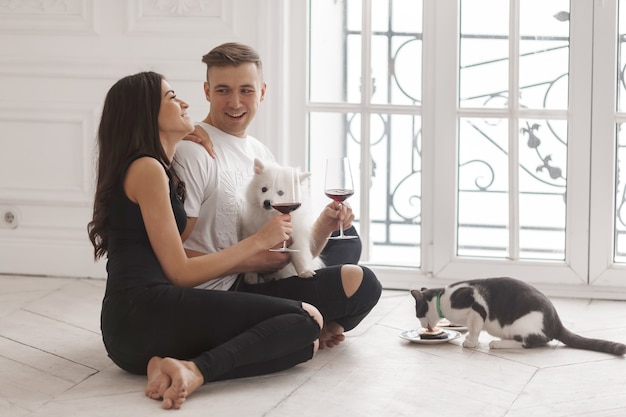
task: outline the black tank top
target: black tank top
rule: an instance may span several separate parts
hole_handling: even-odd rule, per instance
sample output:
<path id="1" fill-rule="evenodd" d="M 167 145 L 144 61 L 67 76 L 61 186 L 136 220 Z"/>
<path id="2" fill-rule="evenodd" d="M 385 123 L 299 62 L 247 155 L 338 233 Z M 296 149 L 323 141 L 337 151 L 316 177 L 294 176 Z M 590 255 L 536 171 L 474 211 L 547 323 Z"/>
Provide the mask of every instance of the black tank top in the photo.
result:
<path id="1" fill-rule="evenodd" d="M 112 197 L 109 225 L 109 240 L 107 270 L 107 293 L 138 287 L 145 287 L 163 284 L 172 284 L 167 278 L 150 244 L 139 206 L 128 198 L 124 190 L 122 182 Z M 175 189 L 170 171 L 165 169 L 169 178 L 170 194 L 170 199 L 179 232 L 182 233 L 186 225 L 187 220 L 182 200 L 175 194 Z M 128 167 L 134 159 L 127 164 Z"/>

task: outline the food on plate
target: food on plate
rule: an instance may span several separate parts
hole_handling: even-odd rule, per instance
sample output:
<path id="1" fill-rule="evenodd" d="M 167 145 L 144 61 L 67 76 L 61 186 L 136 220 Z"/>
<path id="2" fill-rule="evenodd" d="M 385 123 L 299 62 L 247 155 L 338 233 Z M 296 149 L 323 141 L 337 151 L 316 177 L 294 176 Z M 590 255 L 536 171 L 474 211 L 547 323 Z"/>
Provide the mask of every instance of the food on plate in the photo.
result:
<path id="1" fill-rule="evenodd" d="M 465 326 L 464 325 L 451 323 L 449 320 L 444 318 L 445 319 L 441 319 L 437 324 L 437 327 L 444 327 L 453 329 L 456 328 L 465 328 Z"/>
<path id="2" fill-rule="evenodd" d="M 421 329 L 418 333 L 421 339 L 444 339 L 448 338 L 448 334 L 442 329 L 438 327 L 432 327 L 434 328 Z"/>

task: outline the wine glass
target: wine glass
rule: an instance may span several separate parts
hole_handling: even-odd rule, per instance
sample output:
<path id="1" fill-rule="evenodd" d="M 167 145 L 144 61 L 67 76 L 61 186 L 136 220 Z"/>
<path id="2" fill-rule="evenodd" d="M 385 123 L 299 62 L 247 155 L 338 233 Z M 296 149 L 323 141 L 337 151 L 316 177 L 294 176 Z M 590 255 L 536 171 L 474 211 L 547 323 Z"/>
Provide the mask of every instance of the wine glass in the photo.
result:
<path id="1" fill-rule="evenodd" d="M 349 159 L 345 158 L 331 158 L 327 159 L 326 167 L 325 188 L 325 192 L 326 196 L 341 204 L 348 198 L 354 194 L 354 188 Z M 340 232 L 338 236 L 332 236 L 328 239 L 353 239 L 358 237 L 351 235 L 344 235 L 343 226 L 343 222 L 340 222 Z"/>
<path id="2" fill-rule="evenodd" d="M 272 208 L 283 214 L 289 213 L 297 209 L 301 206 L 301 190 L 300 179 L 297 170 L 291 166 L 277 171 L 273 179 L 272 191 L 273 195 L 271 201 Z M 300 250 L 287 248 L 286 241 L 283 241 L 283 246 L 278 249 L 270 249 L 270 251 L 279 252 L 297 252 Z"/>

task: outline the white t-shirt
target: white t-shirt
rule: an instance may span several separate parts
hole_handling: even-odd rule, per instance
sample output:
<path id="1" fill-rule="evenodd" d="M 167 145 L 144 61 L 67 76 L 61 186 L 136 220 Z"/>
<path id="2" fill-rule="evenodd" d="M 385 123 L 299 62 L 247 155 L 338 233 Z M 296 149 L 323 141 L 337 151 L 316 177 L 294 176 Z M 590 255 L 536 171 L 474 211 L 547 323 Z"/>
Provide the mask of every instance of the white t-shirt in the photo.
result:
<path id="1" fill-rule="evenodd" d="M 201 145 L 190 141 L 183 141 L 177 145 L 174 168 L 186 186 L 186 199 L 184 205 L 187 216 L 197 218 L 194 229 L 184 244 L 185 248 L 206 253 L 213 253 L 238 243 L 239 220 L 242 212 L 242 205 L 245 188 L 254 174 L 253 170 L 254 158 L 258 158 L 264 161 L 275 161 L 275 157 L 268 148 L 254 137 L 241 138 L 226 133 L 206 123 L 198 123 L 209 135 L 213 143 L 216 156 L 214 160 Z M 234 274 L 209 281 L 198 288 L 229 290 L 238 275 Z"/>

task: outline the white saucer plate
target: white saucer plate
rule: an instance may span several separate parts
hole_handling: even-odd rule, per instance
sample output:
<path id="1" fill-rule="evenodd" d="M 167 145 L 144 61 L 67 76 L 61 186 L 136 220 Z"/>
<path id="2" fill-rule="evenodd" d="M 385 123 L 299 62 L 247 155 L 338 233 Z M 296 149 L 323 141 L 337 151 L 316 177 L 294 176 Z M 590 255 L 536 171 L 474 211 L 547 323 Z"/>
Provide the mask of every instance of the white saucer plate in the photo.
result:
<path id="1" fill-rule="evenodd" d="M 461 333 L 457 331 L 453 330 L 443 329 L 447 336 L 446 338 L 438 339 L 422 339 L 419 334 L 422 329 L 415 329 L 413 330 L 408 330 L 401 332 L 399 336 L 403 339 L 416 343 L 423 344 L 435 344 L 446 343 L 458 338 L 461 337 Z"/>

